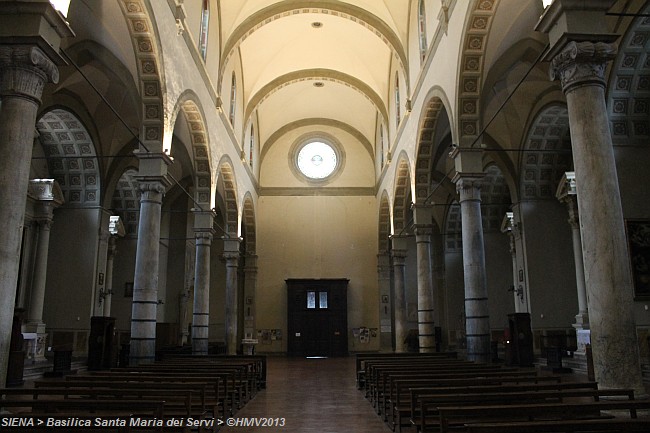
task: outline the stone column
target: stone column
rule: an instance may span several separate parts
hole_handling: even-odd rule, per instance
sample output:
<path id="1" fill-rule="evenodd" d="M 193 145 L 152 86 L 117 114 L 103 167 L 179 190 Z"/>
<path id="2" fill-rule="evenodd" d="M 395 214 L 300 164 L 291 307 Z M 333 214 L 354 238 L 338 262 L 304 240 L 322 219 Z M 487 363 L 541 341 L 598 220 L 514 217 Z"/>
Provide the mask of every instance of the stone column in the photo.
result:
<path id="1" fill-rule="evenodd" d="M 223 256 L 226 263 L 226 315 L 225 319 L 227 355 L 236 355 L 238 346 L 238 331 L 237 327 L 238 319 L 238 268 L 240 255 L 239 250 L 239 245 L 242 239 L 235 237 L 230 238 L 224 238 L 224 252 Z"/>
<path id="2" fill-rule="evenodd" d="M 595 376 L 600 388 L 633 388 L 637 393 L 644 394 L 633 308 L 633 286 L 618 181 L 605 100 L 606 64 L 615 57 L 616 47 L 611 44 L 617 36 L 601 34 L 607 27 L 605 13 L 614 1 L 597 0 L 586 2 L 572 2 L 565 0 L 556 0 L 546 11 L 535 29 L 549 33 L 551 46 L 546 59 L 551 61 L 551 78 L 560 80 L 567 100 L 581 229 L 586 286 L 588 291 L 588 305 Z"/>
<path id="3" fill-rule="evenodd" d="M 212 211 L 202 211 L 194 210 L 194 227 L 196 247 L 195 262 L 194 297 L 192 328 L 192 353 L 198 355 L 208 355 L 208 348 L 209 335 L 208 332 L 209 322 L 210 266 L 210 254 L 214 231 L 212 227 L 214 214 Z"/>
<path id="4" fill-rule="evenodd" d="M 380 352 L 392 352 L 392 322 L 391 318 L 392 306 L 390 292 L 391 285 L 390 278 L 391 274 L 390 261 L 390 256 L 387 251 L 377 255 L 378 263 L 378 268 L 379 308 L 380 332 Z"/>
<path id="5" fill-rule="evenodd" d="M 140 161 L 139 173 L 135 178 L 139 181 L 140 199 L 140 210 L 135 268 L 132 308 L 130 352 L 130 365 L 153 362 L 155 358 L 156 325 L 158 298 L 159 259 L 161 215 L 162 199 L 167 188 L 171 185 L 166 176 L 166 166 L 172 163 L 169 157 L 163 153 L 136 151 L 136 155 Z"/>
<path id="6" fill-rule="evenodd" d="M 392 239 L 392 255 L 394 274 L 394 309 L 395 323 L 394 327 L 395 345 L 395 352 L 399 353 L 406 352 L 407 322 L 407 318 L 405 292 L 405 260 L 407 255 L 406 250 L 406 239 L 395 235 Z"/>
<path id="7" fill-rule="evenodd" d="M 192 353 L 196 355 L 208 355 L 209 304 L 210 274 L 210 252 L 213 235 L 213 231 L 198 230 L 195 232 L 196 250 L 196 259 L 192 331 Z"/>
<path id="8" fill-rule="evenodd" d="M 416 238 L 418 295 L 418 327 L 419 351 L 423 353 L 435 352 L 434 305 L 434 297 L 432 275 L 431 246 L 432 222 L 432 217 L 431 206 L 416 204 L 413 206 L 414 218 L 414 226 Z"/>
<path id="9" fill-rule="evenodd" d="M 244 295 L 245 299 L 244 306 L 244 338 L 249 339 L 256 339 L 256 294 L 258 269 L 257 262 L 258 256 L 251 252 L 249 252 L 245 255 L 244 272 Z"/>
<path id="10" fill-rule="evenodd" d="M 108 241 L 107 256 L 105 282 L 105 290 L 103 294 L 103 316 L 110 317 L 111 313 L 111 308 L 113 289 L 113 274 L 114 260 L 117 249 L 116 243 L 118 237 L 122 237 L 126 234 L 124 226 L 119 216 L 109 216 L 109 226 L 108 230 L 109 234 Z"/>
<path id="11" fill-rule="evenodd" d="M 490 362 L 490 333 L 487 284 L 483 233 L 482 225 L 480 188 L 483 176 L 482 169 L 482 155 L 481 151 L 467 150 L 460 151 L 457 147 L 450 155 L 454 159 L 457 172 L 453 179 L 456 184 L 461 209 L 465 295 L 466 334 L 468 360 L 479 362 Z"/>
<path id="12" fill-rule="evenodd" d="M 0 205 L 0 218 L 6 230 L 0 231 L 0 317 L 0 383 L 4 385 L 6 379 L 8 355 L 9 355 L 13 314 L 18 276 L 23 224 L 25 209 L 37 111 L 45 83 L 49 81 L 58 82 L 58 71 L 53 62 L 48 59 L 42 51 L 36 47 L 0 45 L 0 130 Z M 6 24 L 0 20 L 0 25 Z"/>
<path id="13" fill-rule="evenodd" d="M 556 196 L 559 201 L 566 204 L 569 215 L 568 221 L 571 226 L 576 277 L 576 282 L 579 312 L 576 316 L 576 321 L 573 325 L 577 332 L 578 348 L 578 352 L 584 353 L 586 344 L 590 343 L 589 338 L 589 319 L 587 301 L 586 287 L 584 277 L 584 266 L 577 200 L 576 193 L 575 172 L 567 172 L 560 181 Z"/>

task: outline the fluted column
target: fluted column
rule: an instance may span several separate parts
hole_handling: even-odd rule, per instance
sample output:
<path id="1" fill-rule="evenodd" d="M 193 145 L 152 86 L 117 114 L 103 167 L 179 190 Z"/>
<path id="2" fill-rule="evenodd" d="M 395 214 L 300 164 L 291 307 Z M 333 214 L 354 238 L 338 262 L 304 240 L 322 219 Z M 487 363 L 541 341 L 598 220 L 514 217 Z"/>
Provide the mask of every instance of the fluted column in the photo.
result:
<path id="1" fill-rule="evenodd" d="M 19 265 L 21 241 L 27 194 L 29 175 L 37 113 L 44 86 L 49 81 L 58 82 L 59 74 L 55 65 L 39 48 L 31 46 L 14 46 L 0 45 L 0 130 L 0 211 L 0 218 L 5 228 L 0 233 L 0 319 L 0 384 L 4 385 L 6 376 Z M 0 25 L 10 25 L 2 18 Z"/>
<path id="2" fill-rule="evenodd" d="M 406 302 L 405 293 L 405 260 L 407 256 L 406 247 L 406 239 L 396 236 L 392 238 L 393 245 L 392 253 L 394 284 L 394 320 L 395 352 L 399 353 L 406 352 L 407 322 Z"/>
<path id="3" fill-rule="evenodd" d="M 423 353 L 435 352 L 434 305 L 434 299 L 432 273 L 431 248 L 432 221 L 431 206 L 416 204 L 413 206 L 414 216 L 414 224 L 416 240 L 417 268 L 418 296 L 418 331 L 419 351 Z"/>
<path id="4" fill-rule="evenodd" d="M 155 358 L 156 323 L 158 300 L 160 233 L 162 200 L 165 192 L 170 183 L 166 176 L 166 168 L 171 162 L 170 158 L 163 153 L 140 151 L 135 152 L 140 162 L 139 172 L 135 178 L 139 181 L 140 199 L 140 207 L 132 308 L 130 354 L 130 365 L 153 362 Z"/>
<path id="5" fill-rule="evenodd" d="M 241 239 L 237 237 L 224 238 L 224 252 L 223 256 L 226 263 L 226 318 L 225 316 L 227 354 L 236 356 L 238 345 L 238 270 L 240 254 L 239 251 L 239 246 Z"/>
<path id="6" fill-rule="evenodd" d="M 556 0 L 543 15 L 536 29 L 549 33 L 551 45 L 547 58 L 551 63 L 551 78 L 560 80 L 567 102 L 576 181 L 577 197 L 580 219 L 585 280 L 588 293 L 588 304 L 595 377 L 601 388 L 633 388 L 637 393 L 646 394 L 642 379 L 633 307 L 633 287 L 618 180 L 605 99 L 606 66 L 616 56 L 615 36 L 601 33 L 606 28 L 605 14 L 614 1 L 569 2 L 565 0 Z"/>
<path id="7" fill-rule="evenodd" d="M 378 273 L 379 302 L 380 338 L 380 351 L 385 352 L 392 352 L 392 321 L 391 319 L 392 305 L 390 293 L 391 283 L 390 278 L 391 274 L 390 261 L 390 256 L 387 251 L 377 255 L 378 263 L 377 271 Z"/>

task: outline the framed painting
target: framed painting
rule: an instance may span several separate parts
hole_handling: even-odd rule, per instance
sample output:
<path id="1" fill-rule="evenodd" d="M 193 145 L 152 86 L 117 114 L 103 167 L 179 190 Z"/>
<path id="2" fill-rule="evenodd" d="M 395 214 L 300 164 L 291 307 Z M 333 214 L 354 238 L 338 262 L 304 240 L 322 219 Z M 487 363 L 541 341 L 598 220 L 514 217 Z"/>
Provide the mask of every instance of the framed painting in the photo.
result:
<path id="1" fill-rule="evenodd" d="M 631 219 L 625 221 L 632 274 L 634 286 L 634 293 L 635 299 L 650 299 L 650 220 L 639 220 Z"/>

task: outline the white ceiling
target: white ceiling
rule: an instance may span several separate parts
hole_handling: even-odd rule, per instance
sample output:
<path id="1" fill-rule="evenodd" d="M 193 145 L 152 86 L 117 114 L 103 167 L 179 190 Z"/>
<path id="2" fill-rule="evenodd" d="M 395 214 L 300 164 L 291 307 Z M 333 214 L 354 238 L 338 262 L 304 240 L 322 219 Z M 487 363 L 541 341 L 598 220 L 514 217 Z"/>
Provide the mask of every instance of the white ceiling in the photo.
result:
<path id="1" fill-rule="evenodd" d="M 292 0 L 288 1 L 260 0 L 233 1 L 223 0 L 219 3 L 224 64 L 230 61 L 239 53 L 241 60 L 244 103 L 246 118 L 257 109 L 261 144 L 283 126 L 305 119 L 327 119 L 345 123 L 365 136 L 367 141 L 374 144 L 377 119 L 386 116 L 392 83 L 390 76 L 391 64 L 405 60 L 404 50 L 406 46 L 409 0 L 320 0 Z M 314 87 L 315 82 L 325 83 L 323 87 Z M 314 28 L 313 23 L 322 23 L 319 28 Z"/>

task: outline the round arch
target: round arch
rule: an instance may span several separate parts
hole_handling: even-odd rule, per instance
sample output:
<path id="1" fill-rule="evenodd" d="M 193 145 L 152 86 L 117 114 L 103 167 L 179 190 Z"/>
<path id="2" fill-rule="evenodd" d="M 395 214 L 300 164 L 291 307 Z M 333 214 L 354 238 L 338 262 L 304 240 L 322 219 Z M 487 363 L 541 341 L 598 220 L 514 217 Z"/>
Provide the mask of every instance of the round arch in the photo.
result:
<path id="1" fill-rule="evenodd" d="M 199 205 L 201 205 L 208 209 L 212 208 L 214 203 L 211 163 L 207 125 L 205 121 L 205 115 L 201 105 L 197 102 L 198 98 L 194 92 L 187 90 L 181 94 L 175 107 L 172 119 L 174 123 L 179 113 L 182 113 L 188 128 L 191 148 L 191 157 L 194 171 L 193 175 L 194 179 L 195 199 Z"/>
<path id="2" fill-rule="evenodd" d="M 256 216 L 254 203 L 252 195 L 250 192 L 246 192 L 242 206 L 242 224 L 245 234 L 243 242 L 245 243 L 245 253 L 254 255 L 256 252 L 256 246 L 257 242 L 256 237 Z"/>
<path id="3" fill-rule="evenodd" d="M 390 205 L 388 193 L 385 189 L 381 195 L 378 216 L 379 221 L 378 226 L 378 244 L 379 254 L 384 254 L 390 252 L 390 244 L 389 237 L 391 233 L 391 224 Z"/>
<path id="4" fill-rule="evenodd" d="M 411 173 L 408 156 L 403 151 L 399 157 L 396 167 L 394 195 L 393 216 L 393 224 L 394 234 L 398 234 L 407 229 L 409 212 L 412 201 L 411 184 Z"/>
<path id="5" fill-rule="evenodd" d="M 225 226 L 224 228 L 227 236 L 238 237 L 238 228 L 239 214 L 237 198 L 236 181 L 232 162 L 228 156 L 224 156 L 219 163 L 218 186 L 220 186 L 225 209 L 224 220 Z"/>
<path id="6" fill-rule="evenodd" d="M 415 196 L 418 203 L 424 202 L 429 198 L 431 186 L 433 182 L 432 177 L 440 143 L 435 142 L 444 138 L 439 135 L 439 125 L 438 121 L 441 114 L 449 116 L 450 105 L 446 96 L 441 89 L 436 87 L 431 90 L 425 99 L 426 100 L 421 115 L 416 154 L 415 175 Z M 448 119 L 448 125 L 453 123 Z M 452 127 L 452 137 L 454 132 Z"/>
<path id="7" fill-rule="evenodd" d="M 500 0 L 473 0 L 467 14 L 463 33 L 464 35 L 459 59 L 458 98 L 457 104 L 458 114 L 458 135 L 459 143 L 463 141 L 476 140 L 481 129 L 480 97 L 482 86 L 485 56 L 487 44 L 495 13 L 499 4 Z"/>

